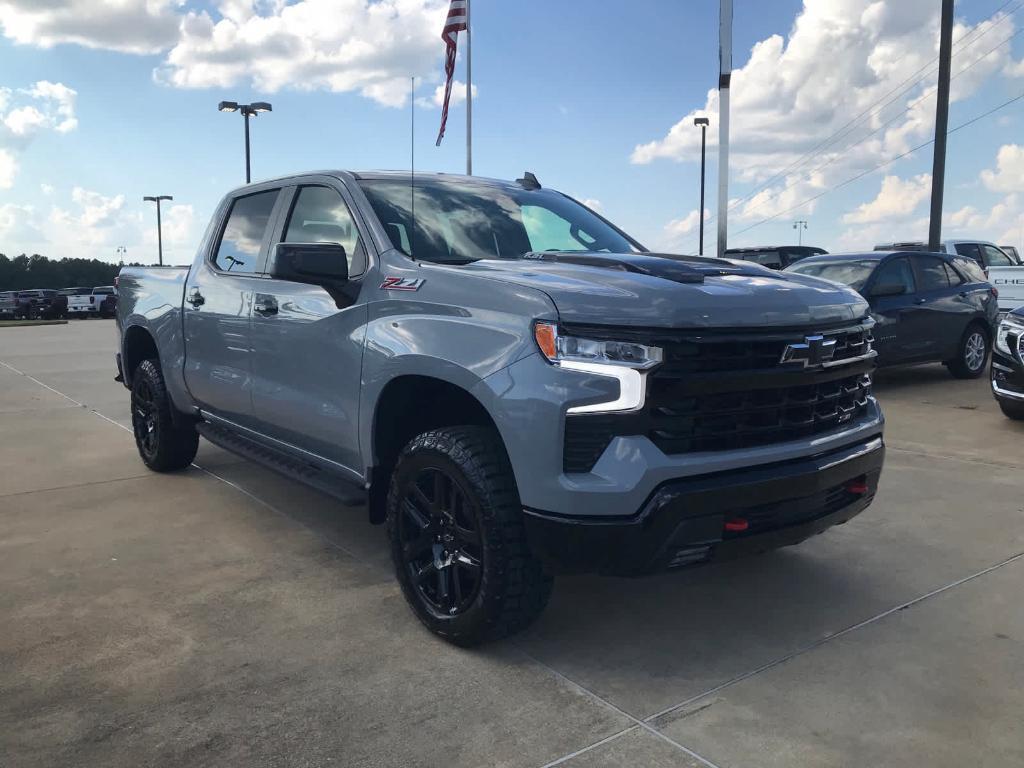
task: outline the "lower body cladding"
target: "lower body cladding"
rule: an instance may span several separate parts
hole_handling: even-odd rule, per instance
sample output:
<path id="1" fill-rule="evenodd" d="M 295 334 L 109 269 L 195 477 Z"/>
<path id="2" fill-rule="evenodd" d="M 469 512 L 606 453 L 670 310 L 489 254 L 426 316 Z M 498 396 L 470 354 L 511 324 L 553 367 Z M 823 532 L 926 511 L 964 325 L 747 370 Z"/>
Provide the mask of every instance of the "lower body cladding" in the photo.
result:
<path id="1" fill-rule="evenodd" d="M 597 573 L 608 575 L 638 575 L 754 554 L 793 544 L 853 518 L 872 502 L 877 488 L 886 449 L 881 437 L 813 457 L 663 482 L 635 514 L 615 518 L 559 515 L 528 508 L 524 509 L 528 540 L 532 550 L 556 572 Z"/>
<path id="2" fill-rule="evenodd" d="M 997 349 L 993 349 L 991 367 L 991 385 L 993 393 L 996 399 L 1004 408 L 1018 409 L 1024 412 L 1024 364 Z"/>

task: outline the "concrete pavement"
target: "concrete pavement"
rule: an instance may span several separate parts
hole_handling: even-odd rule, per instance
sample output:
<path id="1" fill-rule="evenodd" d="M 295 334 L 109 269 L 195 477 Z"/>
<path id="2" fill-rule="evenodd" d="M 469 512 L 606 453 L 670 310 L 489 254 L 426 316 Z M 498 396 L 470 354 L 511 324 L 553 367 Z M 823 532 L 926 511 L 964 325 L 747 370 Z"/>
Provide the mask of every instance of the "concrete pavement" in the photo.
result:
<path id="1" fill-rule="evenodd" d="M 1021 765 L 1024 751 L 1024 610 L 1017 596 L 1024 573 L 1024 425 L 1003 418 L 983 381 L 955 382 L 940 365 L 881 373 L 877 389 L 887 414 L 889 455 L 878 499 L 862 516 L 805 544 L 755 559 L 639 580 L 561 578 L 546 615 L 521 637 L 472 651 L 454 649 L 426 633 L 407 609 L 392 578 L 382 531 L 362 514 L 203 443 L 194 470 L 159 476 L 143 468 L 127 430 L 127 392 L 113 381 L 114 324 L 93 319 L 60 326 L 0 329 L 0 666 L 0 764 L 18 766 L 256 765 L 433 766 L 672 766 Z"/>

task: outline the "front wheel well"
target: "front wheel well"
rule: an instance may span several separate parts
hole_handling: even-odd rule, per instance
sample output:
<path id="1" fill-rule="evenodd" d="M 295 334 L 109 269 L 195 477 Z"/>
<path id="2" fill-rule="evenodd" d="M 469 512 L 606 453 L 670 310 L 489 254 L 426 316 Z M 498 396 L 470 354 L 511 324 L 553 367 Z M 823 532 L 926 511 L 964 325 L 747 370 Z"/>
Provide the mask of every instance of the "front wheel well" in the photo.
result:
<path id="1" fill-rule="evenodd" d="M 145 359 L 158 359 L 158 350 L 154 339 L 147 330 L 139 326 L 132 326 L 125 330 L 122 352 L 123 356 L 122 365 L 126 385 L 130 386 L 134 372 Z"/>
<path id="2" fill-rule="evenodd" d="M 473 425 L 489 427 L 497 432 L 493 419 L 478 399 L 461 387 L 444 380 L 418 375 L 408 375 L 393 379 L 383 389 L 376 404 L 372 438 L 374 465 L 370 472 L 369 518 L 372 523 L 383 523 L 386 515 L 386 500 L 390 478 L 400 452 L 414 437 L 429 430 L 454 426 Z"/>

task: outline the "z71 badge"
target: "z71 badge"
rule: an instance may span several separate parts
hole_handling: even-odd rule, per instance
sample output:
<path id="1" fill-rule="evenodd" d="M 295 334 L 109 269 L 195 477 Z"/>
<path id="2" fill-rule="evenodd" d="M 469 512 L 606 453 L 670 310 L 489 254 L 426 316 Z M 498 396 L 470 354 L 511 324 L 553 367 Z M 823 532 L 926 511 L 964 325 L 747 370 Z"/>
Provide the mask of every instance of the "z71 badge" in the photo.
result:
<path id="1" fill-rule="evenodd" d="M 389 276 L 384 278 L 380 286 L 380 289 L 410 291 L 417 291 L 425 282 L 425 278 L 404 278 Z"/>

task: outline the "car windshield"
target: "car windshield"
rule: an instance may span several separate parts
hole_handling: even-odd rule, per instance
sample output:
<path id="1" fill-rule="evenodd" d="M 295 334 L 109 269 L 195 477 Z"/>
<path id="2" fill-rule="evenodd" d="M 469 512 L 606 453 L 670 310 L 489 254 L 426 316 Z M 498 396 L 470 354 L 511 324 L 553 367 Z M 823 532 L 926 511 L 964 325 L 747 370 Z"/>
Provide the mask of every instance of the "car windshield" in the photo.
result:
<path id="1" fill-rule="evenodd" d="M 584 206 L 555 191 L 543 189 L 530 190 L 498 185 L 455 183 L 431 180 L 416 181 L 413 195 L 408 180 L 361 180 L 360 185 L 395 248 L 419 260 L 446 263 L 465 263 L 480 259 L 515 259 L 528 252 L 559 251 L 626 253 L 642 251 L 641 247 Z"/>
<path id="2" fill-rule="evenodd" d="M 879 262 L 875 260 L 862 259 L 864 260 L 824 260 L 818 261 L 804 260 L 790 267 L 787 271 L 822 278 L 845 284 L 858 291 L 862 288 Z"/>

